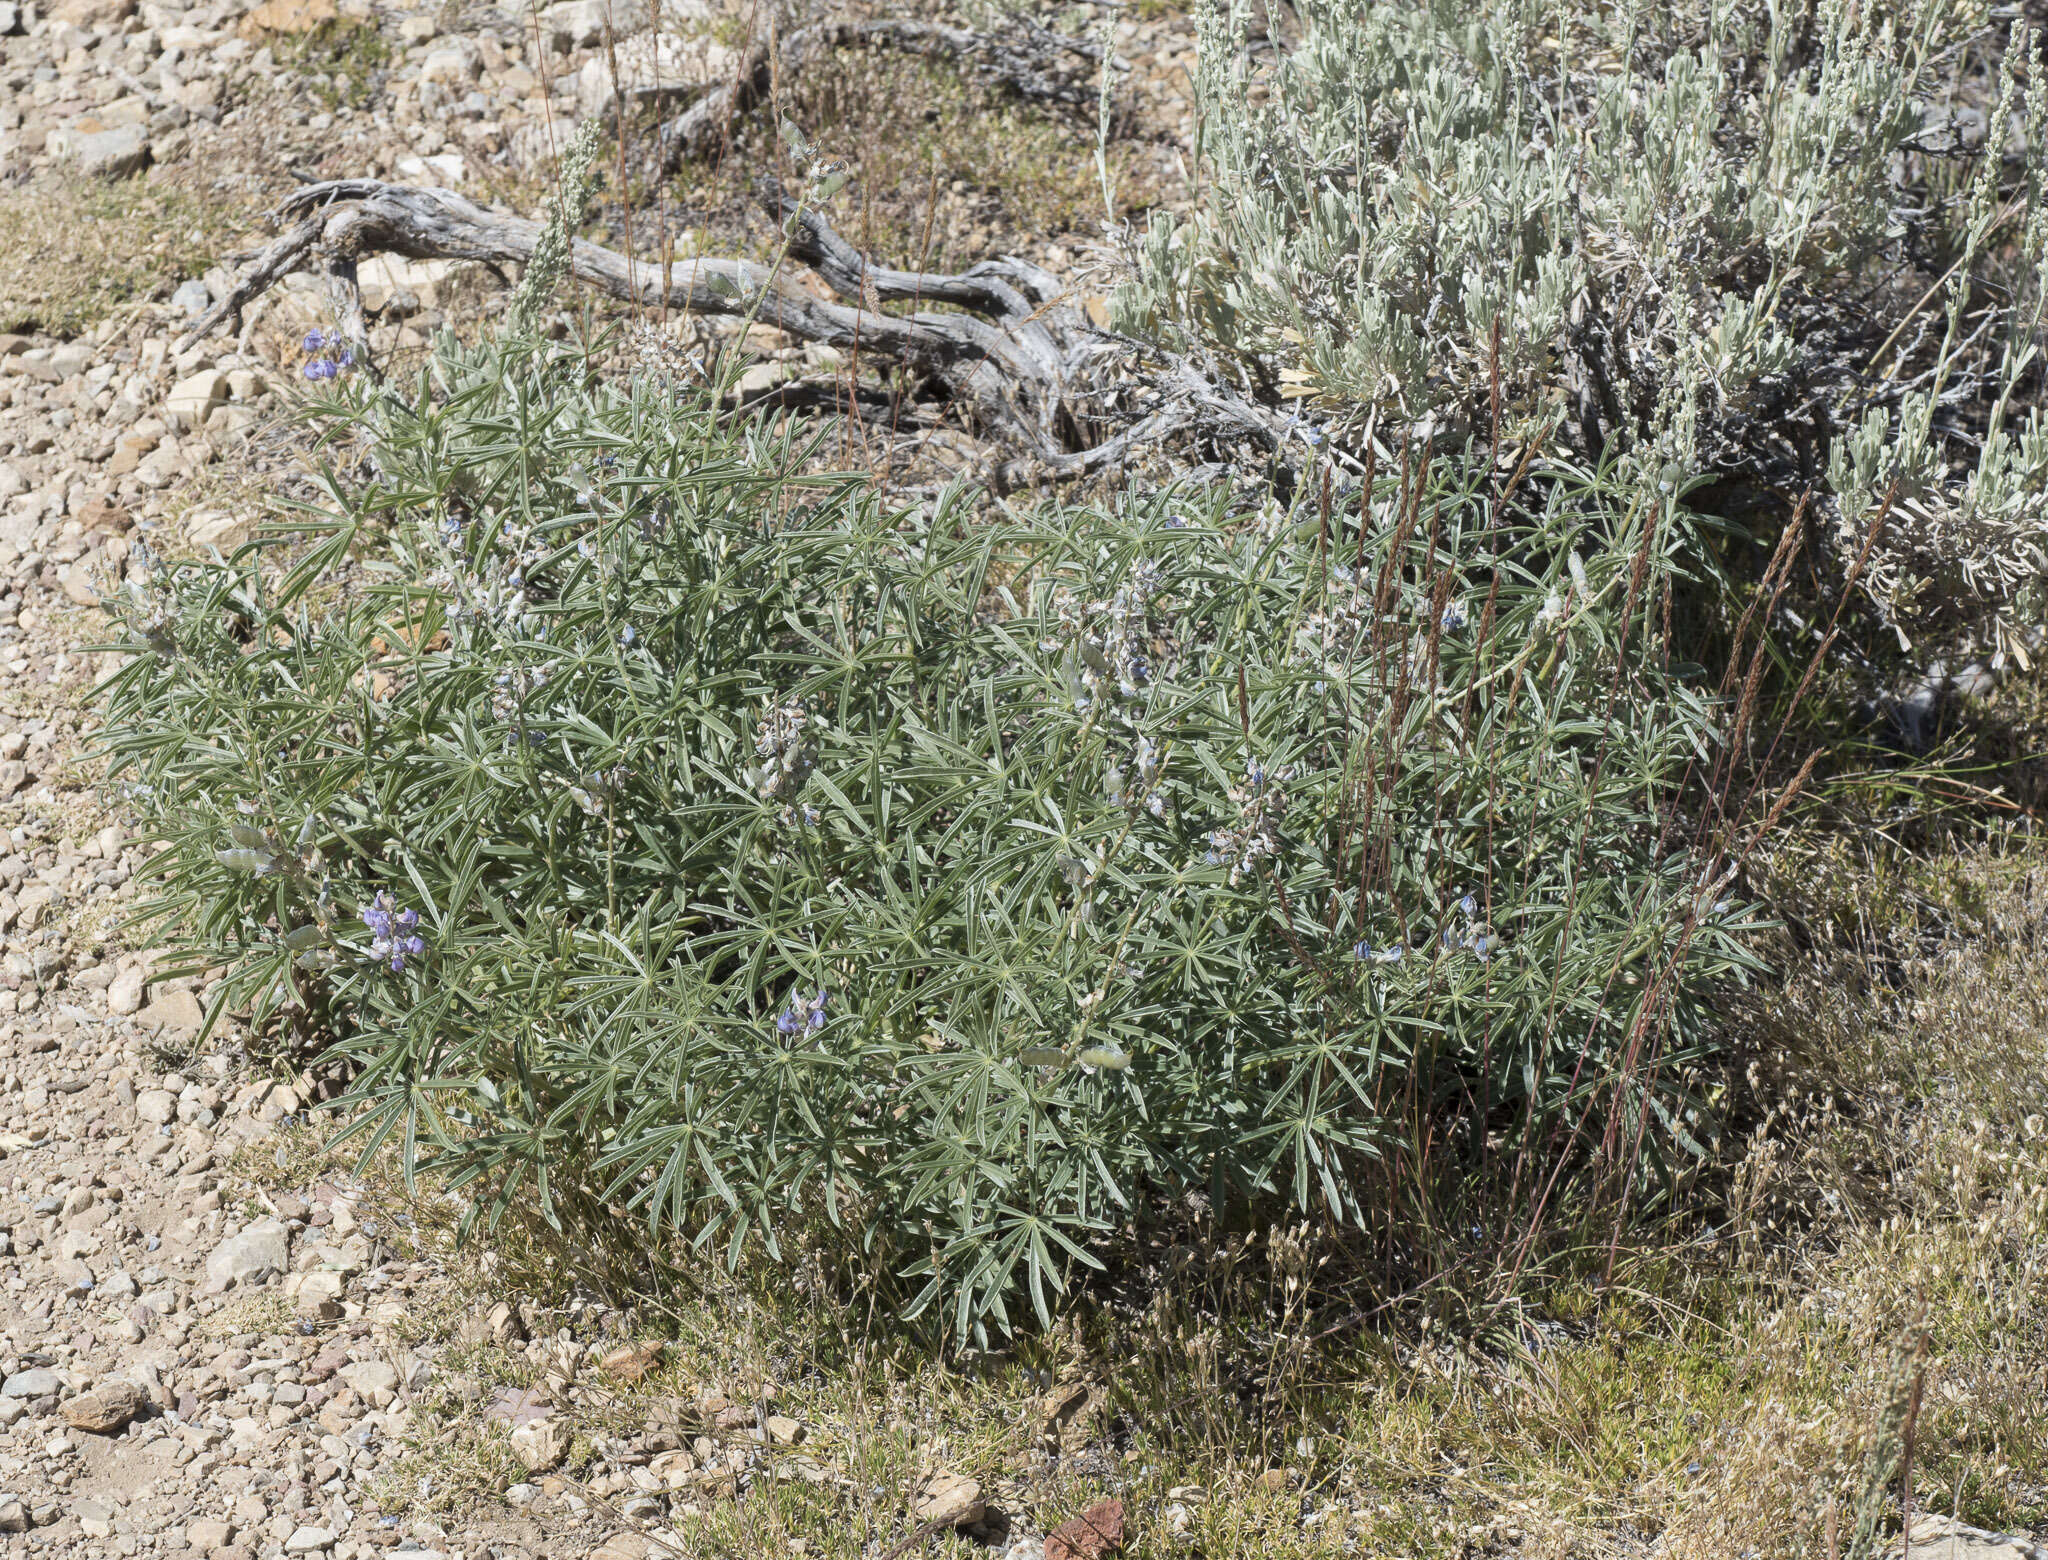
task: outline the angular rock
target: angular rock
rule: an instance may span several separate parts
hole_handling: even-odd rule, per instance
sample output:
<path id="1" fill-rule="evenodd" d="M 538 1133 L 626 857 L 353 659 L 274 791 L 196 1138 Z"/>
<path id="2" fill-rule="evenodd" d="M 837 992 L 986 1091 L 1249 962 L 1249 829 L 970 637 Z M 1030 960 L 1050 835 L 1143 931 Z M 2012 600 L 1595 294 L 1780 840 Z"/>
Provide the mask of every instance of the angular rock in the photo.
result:
<path id="1" fill-rule="evenodd" d="M 0 1393 L 10 1398 L 29 1399 L 53 1395 L 63 1390 L 64 1380 L 56 1371 L 46 1368 L 34 1368 L 10 1374 L 0 1385 Z"/>
<path id="2" fill-rule="evenodd" d="M 1990 1532 L 1965 1525 L 1953 1518 L 1932 1514 L 1915 1515 L 1912 1525 L 1910 1553 L 1918 1560 L 2048 1560 L 2048 1549 L 2038 1545 L 2025 1536 Z"/>
<path id="3" fill-rule="evenodd" d="M 1045 1560 L 1098 1560 L 1122 1547 L 1125 1534 L 1124 1511 L 1121 1500 L 1109 1499 L 1089 1507 L 1078 1517 L 1060 1525 L 1046 1539 L 1044 1549 Z"/>
<path id="4" fill-rule="evenodd" d="M 575 79 L 579 105 L 584 114 L 603 113 L 614 106 L 622 96 L 629 105 L 651 105 L 681 100 L 706 85 L 729 78 L 734 72 L 737 57 L 730 47 L 707 35 L 688 37 L 667 28 L 662 33 L 642 33 L 617 43 L 610 52 L 600 51 L 585 63 Z M 612 74 L 615 57 L 618 75 Z"/>
<path id="5" fill-rule="evenodd" d="M 912 1519 L 919 1524 L 938 1523 L 960 1526 L 980 1520 L 986 1509 L 981 1488 L 976 1480 L 959 1475 L 942 1473 L 929 1478 L 912 1510 Z"/>
<path id="6" fill-rule="evenodd" d="M 188 1038 L 196 1036 L 204 1023 L 204 1013 L 196 997 L 188 991 L 165 992 L 138 1014 L 138 1021 L 146 1027 L 165 1031 L 174 1036 Z"/>
<path id="7" fill-rule="evenodd" d="M 237 30 L 243 38 L 256 39 L 264 35 L 289 35 L 311 33 L 340 18 L 335 0 L 265 0 L 242 18 Z"/>
<path id="8" fill-rule="evenodd" d="M 106 998 L 109 1011 L 116 1015 L 125 1016 L 138 1012 L 142 1006 L 146 988 L 146 971 L 139 964 L 117 975 L 107 988 Z"/>
<path id="9" fill-rule="evenodd" d="M 208 1258 L 206 1268 L 208 1280 L 224 1287 L 229 1283 L 250 1285 L 285 1271 L 288 1265 L 288 1234 L 283 1224 L 273 1218 L 256 1222 L 241 1232 L 222 1241 Z"/>
<path id="10" fill-rule="evenodd" d="M 69 1400 L 61 1405 L 62 1416 L 71 1427 L 96 1434 L 113 1434 L 147 1411 L 149 1401 L 143 1389 L 130 1381 L 102 1382 L 91 1391 Z"/>
<path id="11" fill-rule="evenodd" d="M 537 26 L 544 37 L 564 52 L 576 48 L 589 47 L 603 40 L 612 9 L 600 0 L 560 0 L 541 11 Z M 622 31 L 633 25 L 622 18 L 612 21 L 615 29 Z"/>
<path id="12" fill-rule="evenodd" d="M 201 423 L 213 407 L 226 402 L 229 394 L 228 375 L 216 370 L 205 370 L 178 381 L 164 401 L 164 410 L 180 415 L 195 424 Z"/>
<path id="13" fill-rule="evenodd" d="M 67 599 L 79 606 L 91 607 L 99 604 L 102 592 L 90 569 L 83 564 L 69 566 L 61 572 L 59 583 Z"/>
<path id="14" fill-rule="evenodd" d="M 508 1302 L 500 1301 L 483 1315 L 467 1317 L 459 1326 L 458 1335 L 464 1342 L 505 1344 L 525 1340 L 526 1330 L 517 1309 Z"/>
<path id="15" fill-rule="evenodd" d="M 435 81 L 465 89 L 481 73 L 482 59 L 476 45 L 466 38 L 457 37 L 429 52 L 421 63 L 418 77 L 423 81 Z"/>
<path id="16" fill-rule="evenodd" d="M 194 546 L 201 549 L 215 549 L 230 555 L 251 537 L 251 526 L 248 520 L 225 511 L 208 509 L 196 511 L 186 519 L 188 535 Z"/>
<path id="17" fill-rule="evenodd" d="M 399 1382 L 398 1372 L 390 1364 L 380 1361 L 368 1361 L 349 1365 L 338 1372 L 340 1378 L 375 1407 L 382 1409 L 394 1399 Z"/>
<path id="18" fill-rule="evenodd" d="M 625 1346 L 607 1353 L 599 1362 L 600 1368 L 607 1374 L 626 1382 L 637 1382 L 643 1379 L 660 1361 L 665 1346 L 660 1340 L 654 1340 Z"/>
<path id="19" fill-rule="evenodd" d="M 345 1276 L 338 1271 L 321 1269 L 296 1275 L 287 1280 L 287 1293 L 296 1301 L 296 1310 L 301 1317 L 314 1320 L 330 1320 L 342 1315 L 340 1300 L 346 1281 Z"/>
<path id="20" fill-rule="evenodd" d="M 302 1554 L 329 1549 L 335 1544 L 337 1534 L 331 1529 L 313 1526 L 301 1526 L 292 1531 L 285 1541 L 284 1547 L 287 1554 Z"/>
<path id="21" fill-rule="evenodd" d="M 147 131 L 141 125 L 126 124 L 96 131 L 70 131 L 64 135 L 58 149 L 72 161 L 79 171 L 89 176 L 110 179 L 126 177 L 141 171 L 150 161 L 151 147 Z"/>
<path id="22" fill-rule="evenodd" d="M 109 28 L 133 15 L 137 8 L 137 0 L 60 0 L 48 13 L 51 20 L 85 28 Z"/>
<path id="23" fill-rule="evenodd" d="M 181 284 L 173 293 L 171 301 L 172 305 L 184 312 L 188 319 L 195 319 L 203 315 L 211 303 L 211 295 L 203 281 L 192 279 Z"/>
<path id="24" fill-rule="evenodd" d="M 690 1451 L 673 1450 L 655 1455 L 648 1466 L 650 1472 L 664 1489 L 677 1490 L 685 1488 L 696 1469 L 696 1460 Z"/>
<path id="25" fill-rule="evenodd" d="M 512 1431 L 509 1440 L 514 1455 L 529 1472 L 541 1472 L 552 1468 L 561 1461 L 567 1450 L 569 1437 L 565 1428 L 554 1418 L 544 1418 L 520 1426 Z"/>

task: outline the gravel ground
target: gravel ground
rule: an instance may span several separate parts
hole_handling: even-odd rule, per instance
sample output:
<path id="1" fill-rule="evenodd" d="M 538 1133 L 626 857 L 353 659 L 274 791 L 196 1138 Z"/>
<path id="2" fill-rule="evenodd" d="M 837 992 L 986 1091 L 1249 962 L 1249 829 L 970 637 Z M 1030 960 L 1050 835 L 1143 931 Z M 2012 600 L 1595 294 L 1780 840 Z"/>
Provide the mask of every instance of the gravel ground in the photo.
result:
<path id="1" fill-rule="evenodd" d="M 171 977 L 129 924 L 144 856 L 84 746 L 95 728 L 88 690 L 110 668 L 98 595 L 119 583 L 133 551 L 231 547 L 290 480 L 303 448 L 291 425 L 303 332 L 325 319 L 319 279 L 300 275 L 256 307 L 242 332 L 176 352 L 175 339 L 229 280 L 201 260 L 189 274 L 147 277 L 73 333 L 0 335 L 0 1014 L 0 1530 L 10 1551 L 56 1556 L 364 1557 L 373 1553 L 639 1558 L 690 1502 L 728 1493 L 801 1428 L 714 1397 L 674 1403 L 644 1431 L 603 1443 L 581 1486 L 551 1474 L 596 1383 L 607 1321 L 601 1306 L 548 1317 L 479 1297 L 327 1159 L 304 1151 L 322 1085 L 251 1059 L 232 1023 L 200 1044 L 206 975 Z M 454 4 L 413 10 L 325 0 L 168 4 L 75 0 L 44 8 L 0 0 L 0 194 L 56 266 L 37 306 L 53 321 L 129 241 L 118 213 L 143 188 L 193 192 L 199 211 L 242 224 L 291 185 L 287 171 L 411 179 L 535 207 L 553 146 L 613 93 L 602 3 L 576 0 L 537 12 Z M 435 325 L 473 321 L 497 286 L 444 264 L 392 262 L 363 271 L 379 356 L 417 353 Z M 528 1473 L 467 1519 L 431 1514 L 432 1459 L 419 1456 L 453 1402 L 472 1421 L 502 1420 Z M 706 5 L 664 6 L 663 81 L 694 84 L 729 75 L 735 60 Z M 495 1352 L 539 1389 L 491 1394 L 477 1381 L 477 1351 Z M 651 35 L 621 23 L 618 56 L 629 79 L 652 58 Z M 942 221 L 973 226 L 980 196 L 949 186 Z M 24 246 L 0 287 L 33 290 Z M 1165 81 L 1181 57 L 1153 50 L 1146 70 Z M 167 236 L 219 254 L 222 233 Z M 90 230 L 64 231 L 79 208 L 98 213 Z M 1037 1541 L 1022 1533 L 1006 1547 L 1024 1560 Z M 799 1478 L 826 1474 L 783 1457 Z"/>

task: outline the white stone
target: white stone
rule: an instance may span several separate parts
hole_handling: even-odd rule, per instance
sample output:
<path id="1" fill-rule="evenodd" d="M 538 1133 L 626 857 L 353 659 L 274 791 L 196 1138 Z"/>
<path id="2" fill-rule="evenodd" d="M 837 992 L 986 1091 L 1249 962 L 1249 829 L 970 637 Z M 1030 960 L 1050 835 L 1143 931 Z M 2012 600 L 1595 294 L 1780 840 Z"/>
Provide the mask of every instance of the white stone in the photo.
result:
<path id="1" fill-rule="evenodd" d="M 137 1094 L 134 1110 L 139 1120 L 154 1125 L 166 1124 L 173 1120 L 177 1113 L 177 1095 L 166 1089 L 149 1089 Z"/>
<path id="2" fill-rule="evenodd" d="M 613 10 L 601 0 L 560 0 L 540 12 L 539 25 L 542 36 L 560 51 L 593 46 L 604 38 L 607 17 Z M 627 31 L 630 24 L 614 19 L 614 35 Z"/>
<path id="3" fill-rule="evenodd" d="M 553 1468 L 567 1451 L 568 1437 L 553 1418 L 543 1418 L 515 1428 L 509 1437 L 511 1449 L 522 1465 L 532 1472 L 541 1472 Z"/>
<path id="4" fill-rule="evenodd" d="M 338 1373 L 343 1380 L 376 1408 L 383 1409 L 393 1400 L 398 1383 L 398 1374 L 394 1367 L 382 1361 L 367 1361 L 348 1365 Z"/>
<path id="5" fill-rule="evenodd" d="M 119 178 L 138 172 L 149 163 L 151 150 L 146 130 L 141 125 L 125 124 L 97 131 L 82 132 L 74 130 L 52 132 L 46 145 L 56 155 L 67 158 L 84 174 L 105 178 Z"/>
<path id="6" fill-rule="evenodd" d="M 217 370 L 209 369 L 192 375 L 178 382 L 166 398 L 163 409 L 180 416 L 195 424 L 201 423 L 214 406 L 227 400 L 229 392 L 228 375 Z"/>
<path id="7" fill-rule="evenodd" d="M 643 34 L 618 43 L 614 49 L 625 98 L 637 104 L 678 99 L 695 89 L 732 77 L 737 61 L 733 50 L 709 36 L 686 37 L 666 30 L 659 35 Z M 585 63 L 577 77 L 578 104 L 585 117 L 605 113 L 614 106 L 617 95 L 609 57 L 601 52 Z"/>
<path id="8" fill-rule="evenodd" d="M 457 37 L 429 52 L 421 63 L 418 77 L 423 81 L 435 81 L 466 88 L 481 72 L 482 62 L 478 47 L 468 39 Z"/>
<path id="9" fill-rule="evenodd" d="M 137 965 L 117 975 L 107 988 L 107 1005 L 111 1013 L 124 1016 L 138 1012 L 142 1006 L 146 987 L 146 973 L 142 966 Z"/>
<path id="10" fill-rule="evenodd" d="M 241 1232 L 222 1241 L 207 1260 L 206 1270 L 209 1281 L 224 1285 L 228 1283 L 252 1284 L 284 1271 L 288 1264 L 288 1234 L 283 1224 L 273 1218 L 256 1222 Z"/>

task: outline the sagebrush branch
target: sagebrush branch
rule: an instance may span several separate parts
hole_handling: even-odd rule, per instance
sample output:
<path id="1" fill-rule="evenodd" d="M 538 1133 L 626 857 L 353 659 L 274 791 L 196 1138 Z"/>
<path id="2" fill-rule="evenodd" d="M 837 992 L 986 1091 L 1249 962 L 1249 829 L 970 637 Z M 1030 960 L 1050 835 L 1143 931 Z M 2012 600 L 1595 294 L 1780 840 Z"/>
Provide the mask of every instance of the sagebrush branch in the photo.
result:
<path id="1" fill-rule="evenodd" d="M 994 475 L 999 486 L 1015 486 L 1043 476 L 1079 476 L 1122 461 L 1136 448 L 1188 430 L 1278 449 L 1284 440 L 1273 413 L 1181 360 L 1136 381 L 1150 386 L 1152 404 L 1111 437 L 1089 437 L 1104 418 L 1084 416 L 1076 406 L 1117 372 L 1132 380 L 1133 344 L 1092 326 L 1049 271 L 1015 258 L 984 261 L 959 274 L 906 272 L 871 264 L 816 211 L 803 208 L 771 182 L 761 194 L 788 234 L 788 259 L 811 269 L 834 296 L 821 297 L 797 284 L 793 268 L 711 256 L 664 262 L 640 260 L 580 239 L 573 246 L 571 274 L 608 295 L 647 310 L 755 320 L 870 363 L 903 365 L 931 381 L 984 432 L 1011 451 Z M 355 264 L 376 253 L 499 264 L 530 262 L 543 229 L 540 222 L 483 208 L 444 188 L 337 179 L 293 191 L 274 214 L 283 231 L 252 260 L 239 282 L 181 339 L 180 351 L 240 312 L 293 270 L 324 268 L 332 285 L 353 293 Z M 359 302 L 338 304 L 367 364 Z M 944 304 L 962 312 L 883 313 L 889 302 Z"/>

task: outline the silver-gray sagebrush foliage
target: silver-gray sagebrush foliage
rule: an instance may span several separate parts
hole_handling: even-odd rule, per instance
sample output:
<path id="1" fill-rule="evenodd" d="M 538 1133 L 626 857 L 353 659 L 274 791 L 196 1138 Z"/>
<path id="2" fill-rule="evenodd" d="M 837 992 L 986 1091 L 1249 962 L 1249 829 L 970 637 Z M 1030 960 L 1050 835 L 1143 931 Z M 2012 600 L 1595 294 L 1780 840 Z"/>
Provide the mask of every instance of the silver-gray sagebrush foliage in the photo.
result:
<path id="1" fill-rule="evenodd" d="M 409 394 L 350 386 L 336 407 L 368 452 L 358 478 L 334 477 L 329 538 L 282 576 L 256 547 L 229 561 L 161 564 L 125 597 L 127 663 L 106 688 L 112 767 L 163 850 L 160 908 L 254 1024 L 315 1014 L 355 1072 L 358 1131 L 450 1176 L 479 1209 L 584 1194 L 729 1253 L 832 1241 L 902 1305 L 968 1335 L 1048 1316 L 1080 1268 L 1105 1263 L 1172 1200 L 1199 1194 L 1230 1216 L 1289 1205 L 1408 1242 L 1421 1182 L 1493 1186 L 1452 1241 L 1495 1242 L 1551 1199 L 1561 1171 L 1597 1160 L 1640 1185 L 1692 1140 L 1683 1069 L 1707 1042 L 1700 997 L 1750 967 L 1723 864 L 1696 849 L 1718 708 L 1666 642 L 1667 592 L 1696 544 L 1678 494 L 1644 504 L 1613 472 L 1550 461 L 1508 496 L 1484 460 L 1440 459 L 1282 504 L 1222 488 L 978 515 L 963 494 L 896 508 L 858 479 L 801 475 L 804 452 L 644 373 L 623 387 L 590 382 L 581 359 L 504 343 L 443 354 Z"/>
<path id="2" fill-rule="evenodd" d="M 2040 180 L 2048 126 L 2048 73 L 2027 30 L 1979 0 L 1695 0 L 1675 5 L 1555 6 L 1536 0 L 1400 0 L 1372 5 L 1303 0 L 1270 35 L 1247 0 L 1203 0 L 1197 78 L 1203 191 L 1187 212 L 1154 217 L 1114 310 L 1123 329 L 1202 358 L 1259 394 L 1293 398 L 1352 447 L 1416 433 L 1454 444 L 1502 409 L 1518 437 L 1553 438 L 1589 462 L 1623 449 L 1770 495 L 1781 514 L 1807 486 L 1830 517 L 1837 561 L 1901 633 L 1975 614 L 2004 656 L 2040 626 L 2048 552 L 2048 429 L 2039 406 L 2048 293 L 2048 215 Z"/>

